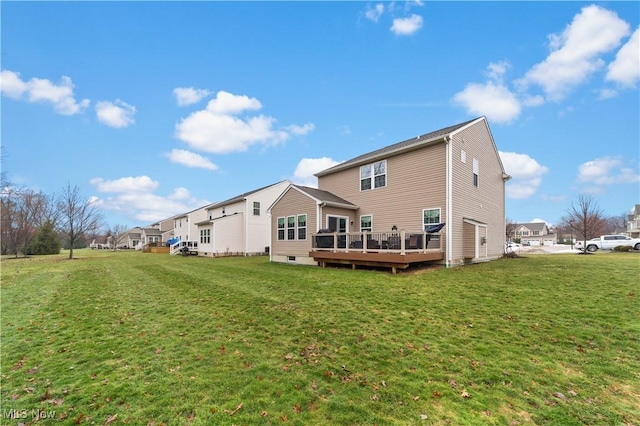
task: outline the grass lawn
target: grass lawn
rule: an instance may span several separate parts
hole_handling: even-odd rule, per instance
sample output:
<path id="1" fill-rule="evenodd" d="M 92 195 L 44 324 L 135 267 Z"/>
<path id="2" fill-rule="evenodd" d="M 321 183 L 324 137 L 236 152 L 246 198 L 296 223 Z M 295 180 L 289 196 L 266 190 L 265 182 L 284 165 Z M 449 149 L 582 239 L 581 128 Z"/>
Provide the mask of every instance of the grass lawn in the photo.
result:
<path id="1" fill-rule="evenodd" d="M 628 253 L 533 255 L 458 268 L 421 270 L 395 275 L 384 272 L 270 264 L 265 257 L 212 259 L 126 252 L 76 250 L 77 260 L 64 260 L 68 254 L 1 261 L 1 425 L 35 424 L 227 425 L 271 424 L 326 425 L 492 425 L 636 425 L 640 424 L 640 255 Z"/>

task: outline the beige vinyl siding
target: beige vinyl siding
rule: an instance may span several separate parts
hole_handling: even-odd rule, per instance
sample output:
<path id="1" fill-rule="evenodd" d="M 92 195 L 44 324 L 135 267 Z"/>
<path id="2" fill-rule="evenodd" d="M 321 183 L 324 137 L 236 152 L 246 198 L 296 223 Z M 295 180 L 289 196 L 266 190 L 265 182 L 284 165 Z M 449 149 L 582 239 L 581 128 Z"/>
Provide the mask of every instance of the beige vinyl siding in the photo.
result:
<path id="1" fill-rule="evenodd" d="M 471 259 L 475 258 L 476 231 L 476 227 L 472 224 L 464 222 L 463 225 L 463 250 L 465 259 Z"/>
<path id="2" fill-rule="evenodd" d="M 503 169 L 485 121 L 481 121 L 454 135 L 452 145 L 452 223 L 461 225 L 464 217 L 487 225 L 486 246 L 480 246 L 480 259 L 500 257 L 504 249 L 504 218 L 505 214 Z M 452 226 L 452 248 L 451 259 L 453 264 L 462 262 L 469 252 L 465 249 L 468 242 L 464 240 L 463 226 Z M 473 183 L 473 159 L 479 160 L 479 186 L 475 187 Z M 466 153 L 466 163 L 461 162 L 461 153 L 464 149 Z"/>
<path id="3" fill-rule="evenodd" d="M 347 232 L 355 232 L 359 231 L 359 217 L 356 217 L 354 210 L 343 209 L 331 206 L 326 206 L 321 209 L 321 228 L 327 228 L 327 216 L 347 217 Z"/>
<path id="4" fill-rule="evenodd" d="M 373 214 L 373 232 L 390 231 L 393 225 L 408 231 L 422 230 L 422 210 L 429 208 L 441 208 L 441 222 L 445 217 L 445 143 L 439 143 L 427 147 L 387 158 L 387 186 L 360 192 L 360 165 L 328 175 L 319 177 L 318 182 L 319 188 L 335 194 L 358 206 L 359 210 L 350 212 L 350 216 L 354 223 L 350 228 L 351 233 L 359 231 L 360 215 Z"/>
<path id="5" fill-rule="evenodd" d="M 274 256 L 296 256 L 307 257 L 311 248 L 311 234 L 316 232 L 317 208 L 316 201 L 297 190 L 293 188 L 289 188 L 279 201 L 273 207 L 271 211 L 271 254 Z M 307 214 L 307 236 L 306 240 L 287 240 L 279 241 L 277 238 L 277 220 L 279 217 L 296 216 L 302 214 Z"/>

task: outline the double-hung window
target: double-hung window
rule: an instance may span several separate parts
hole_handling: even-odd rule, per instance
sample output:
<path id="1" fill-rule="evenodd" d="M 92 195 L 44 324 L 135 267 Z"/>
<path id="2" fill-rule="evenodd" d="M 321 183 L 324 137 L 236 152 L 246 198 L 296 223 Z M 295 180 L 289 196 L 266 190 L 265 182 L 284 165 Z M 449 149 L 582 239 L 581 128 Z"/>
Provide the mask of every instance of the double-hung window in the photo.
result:
<path id="1" fill-rule="evenodd" d="M 285 240 L 285 217 L 278 217 L 277 220 L 277 239 L 280 241 Z"/>
<path id="2" fill-rule="evenodd" d="M 363 232 L 372 232 L 372 216 L 370 215 L 360 216 L 360 231 Z"/>
<path id="3" fill-rule="evenodd" d="M 306 214 L 302 214 L 297 216 L 297 232 L 298 240 L 306 240 L 307 220 L 307 216 Z"/>
<path id="4" fill-rule="evenodd" d="M 260 216 L 260 202 L 253 202 L 253 215 L 256 216 Z"/>
<path id="5" fill-rule="evenodd" d="M 441 213 L 441 208 L 435 208 L 433 209 L 423 209 L 423 225 L 424 229 L 429 228 L 427 227 L 434 225 L 442 223 L 440 219 Z"/>
<path id="6" fill-rule="evenodd" d="M 371 164 L 365 165 L 360 167 L 360 190 L 363 191 L 379 188 L 386 187 L 387 165 L 386 159 Z"/>
<path id="7" fill-rule="evenodd" d="M 296 221 L 296 217 L 294 216 L 288 216 L 287 219 L 287 240 L 295 240 Z"/>

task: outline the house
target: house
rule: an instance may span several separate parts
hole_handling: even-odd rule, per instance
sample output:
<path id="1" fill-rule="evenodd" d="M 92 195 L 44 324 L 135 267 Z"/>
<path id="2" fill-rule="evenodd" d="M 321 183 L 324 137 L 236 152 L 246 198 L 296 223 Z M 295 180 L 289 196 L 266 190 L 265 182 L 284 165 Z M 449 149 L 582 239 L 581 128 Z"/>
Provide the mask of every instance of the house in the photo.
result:
<path id="1" fill-rule="evenodd" d="M 515 231 L 515 238 L 521 242 L 522 244 L 534 246 L 553 245 L 557 243 L 557 233 L 551 233 L 546 223 L 542 222 L 534 222 L 532 223 L 525 223 L 517 224 Z"/>
<path id="2" fill-rule="evenodd" d="M 271 218 L 271 261 L 305 264 L 343 263 L 353 265 L 378 265 L 393 268 L 407 268 L 411 263 L 431 262 L 449 266 L 495 259 L 503 255 L 505 228 L 505 182 L 511 177 L 505 173 L 486 118 L 481 117 L 372 151 L 349 160 L 316 174 L 318 181 L 318 189 L 291 184 L 269 209 Z"/>
<path id="3" fill-rule="evenodd" d="M 143 249 L 147 246 L 153 245 L 157 246 L 162 244 L 162 232 L 160 229 L 160 223 L 155 223 L 141 229 L 140 236 L 140 241 L 139 248 Z"/>
<path id="4" fill-rule="evenodd" d="M 141 243 L 141 238 L 142 228 L 138 227 L 134 227 L 126 232 L 121 242 L 120 246 L 123 248 L 133 249 L 137 249 L 137 246 Z"/>
<path id="5" fill-rule="evenodd" d="M 244 193 L 223 201 L 211 204 L 193 212 L 194 216 L 200 217 L 198 221 L 189 220 L 195 224 L 197 232 L 191 236 L 191 240 L 196 241 L 198 255 L 213 257 L 223 255 L 242 255 L 265 254 L 270 251 L 270 219 L 266 211 L 267 207 L 271 205 L 292 182 L 285 180 L 280 182 Z"/>
<path id="6" fill-rule="evenodd" d="M 628 215 L 627 220 L 627 224 L 626 235 L 627 235 L 633 238 L 640 238 L 640 204 L 636 204 L 633 209 L 631 214 Z"/>

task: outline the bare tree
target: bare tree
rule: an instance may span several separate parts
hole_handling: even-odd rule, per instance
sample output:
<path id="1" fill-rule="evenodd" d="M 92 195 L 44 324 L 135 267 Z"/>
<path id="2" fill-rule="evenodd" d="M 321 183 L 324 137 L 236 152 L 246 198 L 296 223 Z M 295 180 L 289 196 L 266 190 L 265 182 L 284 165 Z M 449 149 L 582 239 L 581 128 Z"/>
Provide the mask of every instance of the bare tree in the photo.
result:
<path id="1" fill-rule="evenodd" d="M 508 218 L 506 220 L 505 227 L 506 237 L 506 241 L 512 241 L 515 237 L 516 230 L 518 226 L 518 224 L 512 220 Z"/>
<path id="2" fill-rule="evenodd" d="M 597 236 L 601 235 L 606 228 L 606 219 L 602 211 L 592 196 L 584 194 L 580 194 L 576 203 L 572 202 L 571 207 L 567 212 L 567 216 L 562 218 L 563 223 L 566 223 L 575 233 L 577 238 L 583 238 L 583 251 L 586 252 L 587 240 Z"/>
<path id="3" fill-rule="evenodd" d="M 127 235 L 128 227 L 122 224 L 116 224 L 108 227 L 107 232 L 110 236 L 107 241 L 113 251 L 115 251 L 118 247 L 122 246 L 124 242 Z"/>
<path id="4" fill-rule="evenodd" d="M 95 205 L 93 200 L 85 198 L 80 194 L 80 190 L 77 186 L 71 187 L 69 183 L 64 189 L 58 201 L 58 209 L 60 213 L 59 226 L 60 231 L 65 235 L 70 245 L 70 250 L 69 259 L 73 259 L 73 249 L 75 244 L 89 233 L 94 231 L 101 227 L 102 219 L 102 215 Z"/>
<path id="5" fill-rule="evenodd" d="M 614 234 L 626 231 L 627 224 L 629 213 L 622 213 L 618 215 L 611 216 L 606 219 L 607 226 L 606 233 Z"/>

